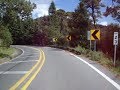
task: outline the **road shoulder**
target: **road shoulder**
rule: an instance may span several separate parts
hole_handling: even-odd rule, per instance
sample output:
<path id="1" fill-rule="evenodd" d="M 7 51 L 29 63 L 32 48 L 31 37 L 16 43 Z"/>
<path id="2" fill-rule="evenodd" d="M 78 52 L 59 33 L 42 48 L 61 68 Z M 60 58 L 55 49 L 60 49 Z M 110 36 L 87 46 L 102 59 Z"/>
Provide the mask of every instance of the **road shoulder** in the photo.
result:
<path id="1" fill-rule="evenodd" d="M 0 60 L 0 65 L 4 63 L 8 62 L 22 54 L 24 52 L 22 50 L 15 47 L 11 47 L 15 49 L 13 53 L 13 54 L 10 55 L 10 57 L 5 57 L 1 59 Z"/>
<path id="2" fill-rule="evenodd" d="M 110 71 L 110 70 L 105 67 L 101 65 L 97 62 L 89 59 L 85 57 L 82 55 L 75 55 L 81 58 L 93 66 L 99 70 L 107 76 L 113 80 L 120 85 L 120 77 L 119 77 L 114 73 Z"/>

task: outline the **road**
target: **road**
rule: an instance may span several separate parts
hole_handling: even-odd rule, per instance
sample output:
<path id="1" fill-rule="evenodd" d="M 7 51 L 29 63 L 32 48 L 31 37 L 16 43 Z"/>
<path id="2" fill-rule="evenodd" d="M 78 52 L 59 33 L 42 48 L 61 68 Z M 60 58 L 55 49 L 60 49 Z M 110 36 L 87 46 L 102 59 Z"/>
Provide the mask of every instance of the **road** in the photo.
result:
<path id="1" fill-rule="evenodd" d="M 39 50 L 34 49 L 34 48 L 23 46 L 14 46 L 16 47 L 23 50 L 23 51 L 22 55 L 19 56 L 10 62 L 2 64 L 1 66 L 0 64 L 0 90 L 7 90 L 13 86 L 16 82 L 26 74 L 27 74 L 32 67 L 36 64 L 36 61 L 37 63 L 40 56 L 40 54 Z"/>
<path id="2" fill-rule="evenodd" d="M 16 47 L 20 48 L 25 52 L 17 58 L 15 59 L 11 62 L 0 65 L 0 90 L 9 90 L 7 89 L 14 90 L 20 90 L 18 89 L 26 90 L 24 89 L 31 90 L 120 90 L 120 86 L 112 80 L 97 69 L 83 60 L 79 60 L 81 59 L 68 52 L 58 49 L 47 47 L 35 47 L 33 48 L 25 46 L 16 46 Z"/>

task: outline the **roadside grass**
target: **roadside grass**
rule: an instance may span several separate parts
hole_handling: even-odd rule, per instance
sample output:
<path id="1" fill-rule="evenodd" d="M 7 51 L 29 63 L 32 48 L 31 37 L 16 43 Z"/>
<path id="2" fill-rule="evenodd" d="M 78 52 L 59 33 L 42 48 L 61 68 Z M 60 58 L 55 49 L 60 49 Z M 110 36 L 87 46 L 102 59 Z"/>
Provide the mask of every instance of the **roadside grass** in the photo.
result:
<path id="1" fill-rule="evenodd" d="M 8 58 L 13 58 L 10 56 L 14 53 L 15 49 L 15 48 L 10 47 L 12 48 L 0 47 L 0 59 L 7 57 Z"/>
<path id="2" fill-rule="evenodd" d="M 120 61 L 118 60 L 117 59 L 117 63 L 116 67 L 114 67 L 112 59 L 107 57 L 103 52 L 97 51 L 92 51 L 88 49 L 83 48 L 79 46 L 75 48 L 74 49 L 74 50 L 79 51 L 81 54 L 82 55 L 90 59 L 91 60 L 96 61 L 102 65 L 106 67 L 111 71 L 115 73 L 116 75 L 120 77 Z"/>

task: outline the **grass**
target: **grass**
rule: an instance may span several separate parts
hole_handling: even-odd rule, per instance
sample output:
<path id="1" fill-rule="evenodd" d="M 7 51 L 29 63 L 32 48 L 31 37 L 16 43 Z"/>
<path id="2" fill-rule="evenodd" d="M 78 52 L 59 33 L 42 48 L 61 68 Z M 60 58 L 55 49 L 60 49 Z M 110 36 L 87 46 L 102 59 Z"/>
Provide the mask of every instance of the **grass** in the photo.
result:
<path id="1" fill-rule="evenodd" d="M 0 47 L 0 59 L 6 57 L 11 58 L 11 56 L 14 52 L 15 50 L 16 49 L 12 48 Z"/>
<path id="2" fill-rule="evenodd" d="M 87 57 L 92 60 L 95 61 L 96 61 L 102 65 L 106 67 L 110 70 L 116 74 L 118 74 L 116 75 L 120 77 L 120 62 L 118 59 L 116 67 L 114 67 L 113 63 L 111 58 L 109 58 L 102 52 L 99 51 L 95 52 L 97 51 L 92 51 L 88 49 L 83 48 L 79 46 L 77 47 L 73 50 L 79 51 L 83 56 Z"/>

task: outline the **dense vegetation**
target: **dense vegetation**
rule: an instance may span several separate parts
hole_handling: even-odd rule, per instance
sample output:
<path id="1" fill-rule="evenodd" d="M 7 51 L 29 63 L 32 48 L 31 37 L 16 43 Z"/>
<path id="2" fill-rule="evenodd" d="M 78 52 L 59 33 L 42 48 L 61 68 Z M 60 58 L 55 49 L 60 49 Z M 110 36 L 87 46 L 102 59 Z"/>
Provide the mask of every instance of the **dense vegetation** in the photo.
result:
<path id="1" fill-rule="evenodd" d="M 80 0 L 80 1 L 74 12 L 65 12 L 67 11 L 61 9 L 57 10 L 54 2 L 52 1 L 48 10 L 49 14 L 48 16 L 45 16 L 35 19 L 32 18 L 32 12 L 36 7 L 36 5 L 26 0 L 0 0 L 0 46 L 8 47 L 12 44 L 36 45 L 44 46 L 47 45 L 52 45 L 67 46 L 75 47 L 80 46 L 88 49 L 89 47 L 89 42 L 87 39 L 87 31 L 94 28 L 100 28 L 102 33 L 100 41 L 97 41 L 97 50 L 102 51 L 110 56 L 112 56 L 113 51 L 109 50 L 108 49 L 106 45 L 110 46 L 110 48 L 113 48 L 112 42 L 113 38 L 113 33 L 114 31 L 118 31 L 120 35 L 120 32 L 119 25 L 115 25 L 113 24 L 106 26 L 98 25 L 98 21 L 103 15 L 105 16 L 112 15 L 112 16 L 119 24 L 120 20 L 120 15 L 119 8 L 120 10 L 119 4 L 120 4 L 119 0 L 110 0 L 114 2 L 113 3 L 112 7 L 105 6 L 101 1 L 102 0 Z M 69 35 L 72 37 L 70 42 L 66 37 Z M 101 12 L 101 8 L 106 8 L 106 12 Z M 56 38 L 57 39 L 54 43 L 52 38 Z M 120 51 L 120 45 L 117 49 Z M 120 52 L 116 52 L 118 53 L 119 56 Z"/>

